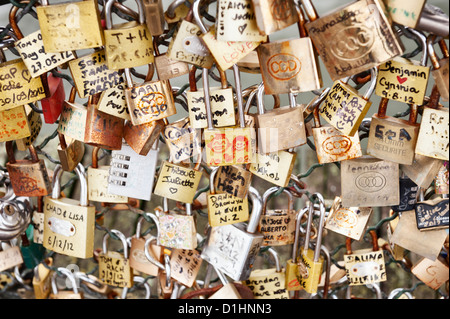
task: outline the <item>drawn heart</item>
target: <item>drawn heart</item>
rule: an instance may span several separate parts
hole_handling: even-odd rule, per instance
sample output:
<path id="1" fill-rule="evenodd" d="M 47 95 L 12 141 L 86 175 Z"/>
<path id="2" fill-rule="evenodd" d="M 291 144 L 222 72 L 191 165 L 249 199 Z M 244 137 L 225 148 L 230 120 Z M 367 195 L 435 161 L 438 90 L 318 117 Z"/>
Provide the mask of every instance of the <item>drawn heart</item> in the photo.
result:
<path id="1" fill-rule="evenodd" d="M 32 77 L 27 69 L 26 69 L 22 71 L 22 78 L 28 82 L 26 83 L 30 83 L 33 78 Z"/>
<path id="2" fill-rule="evenodd" d="M 400 84 L 402 84 L 407 81 L 408 78 L 404 77 L 406 78 L 402 78 L 399 76 L 397 76 L 397 79 Z"/>
<path id="3" fill-rule="evenodd" d="M 247 26 L 247 24 L 245 24 L 243 25 L 238 27 L 238 30 L 242 35 Z"/>
<path id="4" fill-rule="evenodd" d="M 177 193 L 178 189 L 176 188 L 169 188 L 169 191 L 172 193 L 170 194 L 174 194 Z"/>

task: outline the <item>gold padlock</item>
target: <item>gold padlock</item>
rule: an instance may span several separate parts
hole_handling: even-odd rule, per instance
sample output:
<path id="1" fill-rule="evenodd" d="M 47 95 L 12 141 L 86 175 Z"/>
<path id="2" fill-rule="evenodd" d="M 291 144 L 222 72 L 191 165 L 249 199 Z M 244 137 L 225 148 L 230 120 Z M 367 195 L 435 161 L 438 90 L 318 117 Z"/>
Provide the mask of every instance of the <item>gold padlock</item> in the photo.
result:
<path id="1" fill-rule="evenodd" d="M 155 67 L 159 80 L 167 80 L 181 76 L 189 73 L 189 64 L 185 62 L 181 61 L 174 60 L 169 58 L 167 53 L 161 54 L 158 48 L 158 37 L 154 37 L 153 46 L 154 46 L 155 56 L 154 61 Z"/>
<path id="2" fill-rule="evenodd" d="M 295 23 L 298 21 L 296 6 L 293 0 L 252 0 L 254 10 L 256 18 L 257 26 L 261 34 L 271 34 L 277 31 L 282 30 Z"/>
<path id="3" fill-rule="evenodd" d="M 392 18 L 393 22 L 412 28 L 416 28 L 420 18 L 422 12 L 427 0 L 420 0 L 412 2 L 405 0 L 384 0 L 387 12 L 389 12 L 389 16 Z"/>
<path id="4" fill-rule="evenodd" d="M 39 113 L 33 110 L 29 105 L 25 105 L 25 112 L 26 112 L 31 131 L 31 135 L 27 137 L 20 139 L 16 139 L 16 143 L 18 150 L 22 151 L 26 151 L 30 145 L 34 143 L 41 131 L 42 125 L 42 119 Z"/>
<path id="5" fill-rule="evenodd" d="M 85 145 L 83 142 L 73 139 L 67 143 L 66 139 L 64 135 L 58 132 L 59 142 L 57 149 L 61 165 L 64 171 L 68 171 L 69 172 L 73 171 L 83 158 L 85 153 Z"/>
<path id="6" fill-rule="evenodd" d="M 139 155 L 146 156 L 152 148 L 155 143 L 163 130 L 165 125 L 163 120 L 159 120 L 139 125 L 134 125 L 129 119 L 124 125 L 123 137 L 127 144 Z"/>
<path id="7" fill-rule="evenodd" d="M 77 140 L 84 143 L 85 139 L 87 116 L 87 108 L 80 104 L 75 102 L 76 94 L 77 92 L 76 87 L 72 87 L 68 101 L 64 101 L 64 102 L 61 114 L 59 120 L 59 124 L 57 129 L 59 133 L 70 138 Z"/>

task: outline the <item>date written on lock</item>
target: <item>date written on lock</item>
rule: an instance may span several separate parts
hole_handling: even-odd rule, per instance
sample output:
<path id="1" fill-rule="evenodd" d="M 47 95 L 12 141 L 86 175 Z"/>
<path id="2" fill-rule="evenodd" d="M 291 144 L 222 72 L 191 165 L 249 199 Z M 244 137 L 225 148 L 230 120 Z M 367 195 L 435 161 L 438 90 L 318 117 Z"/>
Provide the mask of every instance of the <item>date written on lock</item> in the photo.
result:
<path id="1" fill-rule="evenodd" d="M 130 268 L 128 259 L 124 259 L 122 254 L 114 251 L 108 251 L 106 255 L 103 253 L 99 255 L 99 271 L 100 277 L 106 284 L 111 285 L 117 287 L 126 287 L 130 288 L 132 285 L 132 280 L 130 280 L 131 272 L 125 271 Z"/>

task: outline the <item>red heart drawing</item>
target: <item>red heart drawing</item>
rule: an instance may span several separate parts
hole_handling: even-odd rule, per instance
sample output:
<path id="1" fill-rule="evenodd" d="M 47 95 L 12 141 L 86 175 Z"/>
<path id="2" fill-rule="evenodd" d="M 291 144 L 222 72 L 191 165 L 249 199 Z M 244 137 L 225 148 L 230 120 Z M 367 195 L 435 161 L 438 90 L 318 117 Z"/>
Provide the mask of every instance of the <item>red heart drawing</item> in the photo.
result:
<path id="1" fill-rule="evenodd" d="M 399 77 L 401 76 L 397 76 L 397 79 L 400 84 L 402 84 L 407 81 L 407 78 L 406 77 L 404 78 Z"/>

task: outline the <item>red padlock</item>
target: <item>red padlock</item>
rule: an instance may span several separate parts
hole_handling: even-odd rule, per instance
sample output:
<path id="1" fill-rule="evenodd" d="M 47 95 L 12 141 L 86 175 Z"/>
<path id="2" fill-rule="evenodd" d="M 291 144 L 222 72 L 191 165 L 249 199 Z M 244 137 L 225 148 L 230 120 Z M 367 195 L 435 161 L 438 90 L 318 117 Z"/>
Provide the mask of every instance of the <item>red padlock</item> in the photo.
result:
<path id="1" fill-rule="evenodd" d="M 56 122 L 60 115 L 62 110 L 62 106 L 65 99 L 65 92 L 63 83 L 62 78 L 55 76 L 51 73 L 41 75 L 41 77 L 47 77 L 47 79 L 49 90 L 49 97 L 44 99 L 40 100 L 44 118 L 45 123 L 52 124 Z"/>

